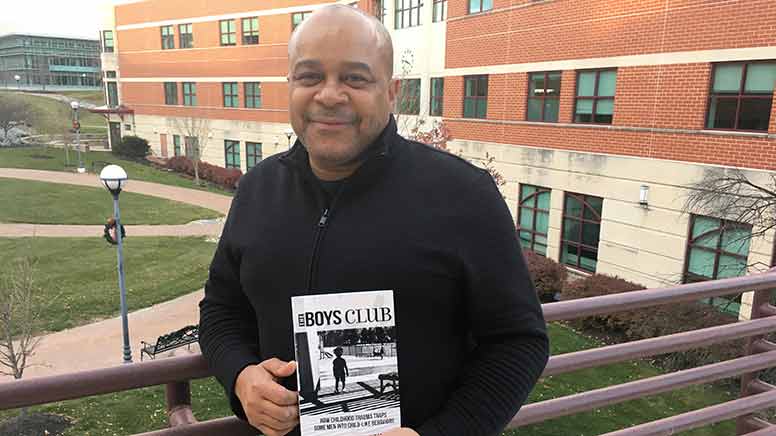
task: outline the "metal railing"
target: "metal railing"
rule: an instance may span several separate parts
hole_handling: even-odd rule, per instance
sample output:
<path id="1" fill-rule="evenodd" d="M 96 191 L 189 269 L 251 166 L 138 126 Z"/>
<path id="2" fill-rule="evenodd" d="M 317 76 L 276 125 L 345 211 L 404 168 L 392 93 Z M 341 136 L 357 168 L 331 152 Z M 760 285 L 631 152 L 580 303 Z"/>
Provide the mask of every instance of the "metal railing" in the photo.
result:
<path id="1" fill-rule="evenodd" d="M 509 428 L 515 428 L 685 387 L 740 376 L 742 389 L 740 398 L 713 406 L 609 433 L 604 436 L 639 436 L 672 434 L 731 419 L 737 418 L 737 434 L 756 436 L 776 433 L 776 426 L 753 416 L 755 412 L 776 406 L 776 387 L 757 379 L 757 371 L 776 366 L 776 344 L 763 339 L 764 335 L 776 331 L 776 308 L 770 304 L 771 289 L 776 289 L 776 268 L 766 273 L 743 277 L 546 304 L 542 306 L 547 321 L 568 320 L 654 306 L 754 291 L 752 320 L 582 351 L 552 356 L 543 374 L 549 376 L 672 352 L 686 350 L 737 339 L 747 339 L 747 354 L 739 358 L 540 402 L 525 405 L 510 423 Z M 170 428 L 141 434 L 137 436 L 193 436 L 218 434 L 243 435 L 258 434 L 250 426 L 234 417 L 196 422 L 191 409 L 190 380 L 211 376 L 202 355 L 191 355 L 75 373 L 0 383 L 0 410 L 23 407 L 159 385 L 166 385 L 166 399 Z"/>

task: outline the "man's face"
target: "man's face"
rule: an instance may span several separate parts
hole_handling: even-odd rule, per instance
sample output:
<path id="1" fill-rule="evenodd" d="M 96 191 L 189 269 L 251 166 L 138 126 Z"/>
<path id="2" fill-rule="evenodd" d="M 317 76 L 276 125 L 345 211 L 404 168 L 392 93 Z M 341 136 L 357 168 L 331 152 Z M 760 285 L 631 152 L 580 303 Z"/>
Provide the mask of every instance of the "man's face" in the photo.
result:
<path id="1" fill-rule="evenodd" d="M 363 23 L 353 24 L 353 18 L 342 23 L 343 17 L 334 17 L 323 25 L 322 21 L 308 23 L 297 38 L 290 60 L 289 73 L 289 99 L 291 123 L 295 131 L 307 149 L 311 159 L 320 165 L 336 167 L 355 163 L 360 155 L 385 127 L 395 100 L 395 89 L 385 63 L 383 51 L 379 50 L 374 36 L 365 30 Z"/>

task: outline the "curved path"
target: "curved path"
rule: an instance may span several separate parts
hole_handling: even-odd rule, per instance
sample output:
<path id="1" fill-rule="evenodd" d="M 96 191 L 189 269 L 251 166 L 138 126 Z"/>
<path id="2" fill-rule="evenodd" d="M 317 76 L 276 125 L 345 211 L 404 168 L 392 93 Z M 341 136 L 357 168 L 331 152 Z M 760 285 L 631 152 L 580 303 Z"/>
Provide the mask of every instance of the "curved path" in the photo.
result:
<path id="1" fill-rule="evenodd" d="M 130 179 L 125 189 L 126 192 L 137 193 L 195 205 L 217 211 L 227 215 L 232 198 L 227 196 L 204 191 L 134 180 Z M 0 223 L 0 237 L 79 237 L 102 236 L 103 225 L 62 225 L 16 224 Z M 219 236 L 223 226 L 223 219 L 176 225 L 125 225 L 127 233 L 133 236 Z M 53 171 L 5 168 L 0 168 L 0 178 L 10 178 L 102 188 L 101 180 L 95 175 Z"/>
<path id="2" fill-rule="evenodd" d="M 114 317 L 71 329 L 44 335 L 35 353 L 30 359 L 31 365 L 25 372 L 24 378 L 59 374 L 118 365 L 122 364 L 122 334 L 120 317 Z M 154 342 L 158 336 L 198 322 L 198 303 L 204 295 L 202 289 L 167 302 L 129 313 L 129 330 L 133 361 L 140 362 L 140 341 Z M 225 215 L 228 211 L 232 198 L 227 196 L 203 191 L 139 181 L 130 180 L 125 191 L 143 194 L 191 204 L 215 210 Z M 59 237 L 102 236 L 103 226 L 40 225 L 32 224 L 0 224 L 0 237 L 42 236 Z M 196 222 L 183 225 L 126 226 L 127 233 L 134 236 L 220 236 L 223 219 L 218 222 Z M 96 187 L 102 187 L 97 175 L 49 171 L 0 168 L 0 178 L 11 178 Z M 189 350 L 184 346 L 159 357 L 198 351 L 198 346 L 194 343 Z M 0 375 L 0 382 L 13 381 L 12 377 Z M 118 290 L 116 296 L 118 302 Z"/>

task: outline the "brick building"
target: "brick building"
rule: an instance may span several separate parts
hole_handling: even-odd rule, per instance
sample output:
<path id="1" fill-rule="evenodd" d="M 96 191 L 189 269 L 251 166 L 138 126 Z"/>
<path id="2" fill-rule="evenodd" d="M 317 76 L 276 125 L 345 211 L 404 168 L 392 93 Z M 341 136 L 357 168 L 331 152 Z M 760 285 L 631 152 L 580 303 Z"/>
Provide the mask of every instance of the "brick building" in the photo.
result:
<path id="1" fill-rule="evenodd" d="M 776 169 L 776 106 L 773 102 L 776 68 L 776 4 L 771 0 L 728 1 L 724 0 L 394 0 L 360 0 L 354 5 L 380 17 L 395 39 L 395 70 L 405 94 L 420 97 L 400 106 L 400 128 L 415 124 L 418 119 L 444 120 L 455 136 L 450 148 L 475 161 L 491 154 L 508 183 L 502 188 L 525 247 L 567 264 L 574 271 L 610 273 L 652 287 L 673 283 L 741 275 L 754 266 L 773 264 L 773 232 L 748 240 L 752 227 L 724 221 L 723 210 L 715 217 L 682 213 L 689 187 L 718 168 L 743 167 L 748 178 L 767 184 Z M 135 116 L 131 128 L 151 142 L 155 153 L 167 156 L 186 152 L 185 139 L 171 127 L 170 118 L 187 116 L 211 118 L 213 131 L 203 154 L 205 161 L 246 170 L 262 157 L 287 149 L 286 45 L 294 26 L 323 4 L 307 0 L 188 2 L 181 0 L 154 0 L 117 6 L 114 21 L 102 39 L 116 49 L 112 76 L 117 78 L 116 100 Z M 731 311 L 739 306 L 720 300 Z"/>

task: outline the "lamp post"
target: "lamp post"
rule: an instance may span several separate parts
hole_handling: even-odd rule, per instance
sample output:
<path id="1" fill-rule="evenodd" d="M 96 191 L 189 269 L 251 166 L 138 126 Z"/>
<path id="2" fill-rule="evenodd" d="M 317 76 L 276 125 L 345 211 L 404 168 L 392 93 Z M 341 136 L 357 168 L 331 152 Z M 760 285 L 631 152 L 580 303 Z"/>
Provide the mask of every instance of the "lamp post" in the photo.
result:
<path id="1" fill-rule="evenodd" d="M 291 137 L 293 136 L 294 132 L 291 128 L 287 128 L 284 133 L 285 133 L 286 136 L 288 141 L 288 148 L 290 151 L 291 143 Z"/>
<path id="2" fill-rule="evenodd" d="M 73 110 L 73 127 L 75 131 L 76 135 L 76 145 L 78 156 L 78 160 L 79 162 L 77 170 L 78 173 L 84 173 L 85 171 L 82 158 L 80 144 L 80 124 L 78 114 L 78 112 L 80 105 L 77 101 L 71 101 L 71 107 Z"/>
<path id="3" fill-rule="evenodd" d="M 17 84 L 17 90 L 21 89 L 20 88 L 20 83 L 21 77 L 17 74 L 13 76 Z"/>
<path id="4" fill-rule="evenodd" d="M 84 87 L 86 86 L 86 75 L 87 74 L 83 73 L 81 75 L 81 86 Z"/>
<path id="5" fill-rule="evenodd" d="M 119 194 L 127 182 L 127 175 L 124 169 L 117 165 L 108 165 L 100 172 L 100 179 L 108 191 L 112 194 L 113 198 L 115 225 L 115 232 L 117 244 L 118 270 L 118 278 L 120 290 L 120 306 L 122 321 L 123 343 L 123 363 L 132 363 L 131 351 L 129 339 L 126 297 L 123 262 L 123 248 L 119 204 Z"/>

